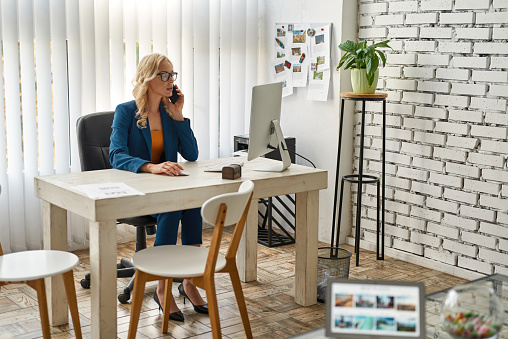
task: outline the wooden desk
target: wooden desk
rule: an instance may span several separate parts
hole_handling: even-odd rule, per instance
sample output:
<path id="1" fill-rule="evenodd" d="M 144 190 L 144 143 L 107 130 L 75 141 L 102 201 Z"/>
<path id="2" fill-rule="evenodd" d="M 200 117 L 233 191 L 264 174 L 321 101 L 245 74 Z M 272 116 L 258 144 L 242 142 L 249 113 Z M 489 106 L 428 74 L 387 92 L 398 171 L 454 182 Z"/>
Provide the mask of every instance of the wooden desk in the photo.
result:
<path id="1" fill-rule="evenodd" d="M 90 246 L 92 337 L 108 339 L 116 337 L 117 330 L 116 238 L 116 219 L 198 207 L 212 196 L 237 190 L 243 180 L 253 180 L 255 186 L 246 227 L 238 252 L 238 265 L 241 278 L 244 282 L 255 281 L 257 276 L 257 248 L 258 198 L 296 193 L 296 235 L 295 300 L 298 304 L 306 306 L 316 304 L 317 284 L 317 247 L 319 198 L 318 191 L 327 187 L 327 172 L 295 164 L 282 173 L 252 171 L 257 167 L 275 160 L 259 158 L 243 165 L 241 178 L 236 180 L 223 180 L 220 173 L 203 172 L 205 168 L 224 160 L 218 159 L 181 163 L 190 176 L 173 177 L 116 170 L 107 170 L 72 173 L 35 178 L 35 195 L 43 201 L 43 221 L 44 249 L 67 250 L 67 210 L 89 219 Z M 147 195 L 98 200 L 90 198 L 73 187 L 78 185 L 109 182 L 123 182 Z M 50 323 L 54 326 L 68 322 L 63 283 L 55 278 L 48 283 Z"/>

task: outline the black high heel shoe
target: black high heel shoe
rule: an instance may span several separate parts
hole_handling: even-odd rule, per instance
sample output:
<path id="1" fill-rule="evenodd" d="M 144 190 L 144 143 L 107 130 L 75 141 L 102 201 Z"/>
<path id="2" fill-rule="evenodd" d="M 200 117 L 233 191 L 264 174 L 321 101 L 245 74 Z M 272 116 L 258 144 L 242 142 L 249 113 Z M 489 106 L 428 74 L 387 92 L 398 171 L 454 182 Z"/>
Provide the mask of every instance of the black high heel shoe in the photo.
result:
<path id="1" fill-rule="evenodd" d="M 185 298 L 186 298 L 190 301 L 193 306 L 193 307 L 196 312 L 204 314 L 208 314 L 208 307 L 206 303 L 203 305 L 194 305 L 190 298 L 189 298 L 185 292 L 183 285 L 184 284 L 181 284 L 178 286 L 179 294 L 184 297 L 184 305 L 185 303 Z"/>
<path id="2" fill-rule="evenodd" d="M 177 311 L 177 312 L 170 313 L 169 318 L 169 319 L 183 322 L 184 320 L 184 316 L 182 312 L 181 311 Z M 153 295 L 154 300 L 158 305 L 159 306 L 159 310 L 163 311 L 163 309 L 159 300 L 157 293 L 157 288 L 154 292 L 154 297 Z"/>

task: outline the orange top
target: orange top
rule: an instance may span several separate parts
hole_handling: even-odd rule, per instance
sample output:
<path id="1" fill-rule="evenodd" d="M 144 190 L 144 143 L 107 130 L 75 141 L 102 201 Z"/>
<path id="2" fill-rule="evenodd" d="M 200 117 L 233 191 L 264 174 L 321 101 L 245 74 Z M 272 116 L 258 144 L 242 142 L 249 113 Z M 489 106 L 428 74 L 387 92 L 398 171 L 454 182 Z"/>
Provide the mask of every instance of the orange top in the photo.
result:
<path id="1" fill-rule="evenodd" d="M 157 164 L 161 162 L 161 157 L 164 152 L 163 131 L 161 130 L 151 130 L 152 146 L 152 162 L 153 164 Z"/>

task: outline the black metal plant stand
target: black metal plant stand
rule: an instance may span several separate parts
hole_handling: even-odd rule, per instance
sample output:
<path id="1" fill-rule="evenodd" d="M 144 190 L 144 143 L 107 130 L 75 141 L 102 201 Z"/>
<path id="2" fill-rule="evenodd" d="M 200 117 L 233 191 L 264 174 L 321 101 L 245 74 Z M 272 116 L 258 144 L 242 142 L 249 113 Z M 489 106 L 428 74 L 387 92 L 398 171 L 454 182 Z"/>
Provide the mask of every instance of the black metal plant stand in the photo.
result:
<path id="1" fill-rule="evenodd" d="M 333 214 L 331 241 L 332 247 L 335 240 L 335 247 L 339 246 L 340 225 L 341 221 L 342 203 L 344 181 L 358 184 L 355 238 L 356 267 L 359 265 L 361 208 L 362 196 L 362 184 L 377 184 L 377 246 L 376 248 L 377 260 L 384 260 L 385 201 L 385 166 L 386 132 L 386 93 L 364 94 L 358 94 L 351 92 L 341 92 L 341 99 L 340 121 L 337 158 Z M 347 175 L 342 177 L 341 186 L 341 195 L 338 218 L 336 218 L 339 174 L 342 138 L 344 109 L 345 100 L 362 101 L 362 113 L 360 143 L 360 148 L 359 169 L 358 174 Z M 382 113 L 383 126 L 382 147 L 382 172 L 381 179 L 375 176 L 363 174 L 364 146 L 365 116 L 365 109 L 366 101 L 382 101 L 383 108 Z M 381 185 L 381 213 L 379 208 L 380 190 Z M 335 238 L 335 228 L 337 228 L 336 239 Z M 381 215 L 381 224 L 379 221 Z"/>

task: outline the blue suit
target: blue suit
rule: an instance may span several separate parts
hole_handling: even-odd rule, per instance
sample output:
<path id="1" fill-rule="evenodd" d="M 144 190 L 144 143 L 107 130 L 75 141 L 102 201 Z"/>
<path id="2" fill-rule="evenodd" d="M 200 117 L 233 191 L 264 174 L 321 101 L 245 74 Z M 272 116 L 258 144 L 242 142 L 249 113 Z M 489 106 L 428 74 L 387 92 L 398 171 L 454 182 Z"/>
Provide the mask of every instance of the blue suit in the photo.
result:
<path id="1" fill-rule="evenodd" d="M 146 163 L 151 163 L 152 155 L 152 145 L 151 134 L 148 120 L 145 128 L 137 128 L 135 114 L 137 107 L 134 100 L 117 106 L 114 117 L 110 142 L 109 160 L 113 168 L 131 171 L 136 173 L 140 172 L 140 167 Z M 202 220 L 199 208 L 187 210 L 163 213 L 157 214 L 157 229 L 155 245 L 176 244 L 179 222 L 182 221 L 182 244 L 187 245 L 202 244 Z M 186 118 L 182 121 L 173 120 L 165 111 L 162 105 L 159 106 L 162 126 L 164 146 L 164 153 L 161 162 L 168 161 L 177 162 L 177 153 L 180 153 L 187 161 L 195 161 L 198 157 L 198 146 L 190 125 L 190 120 Z"/>

